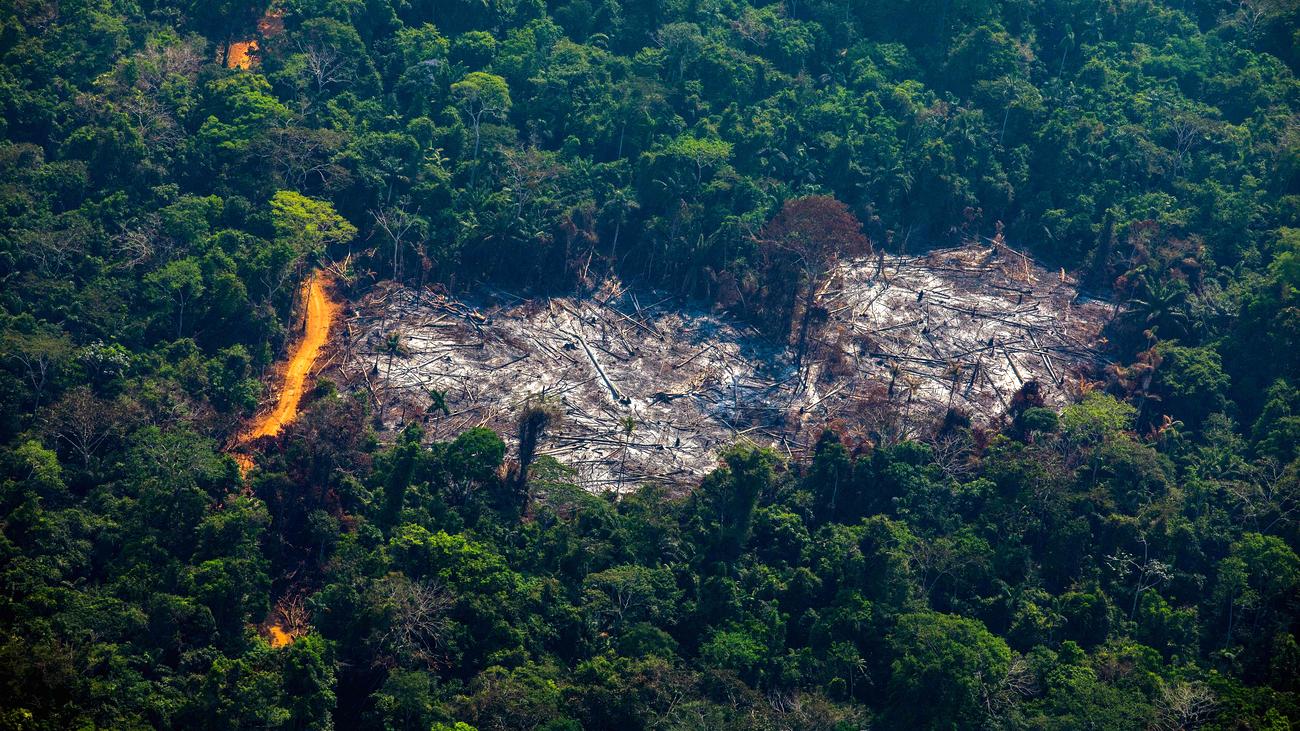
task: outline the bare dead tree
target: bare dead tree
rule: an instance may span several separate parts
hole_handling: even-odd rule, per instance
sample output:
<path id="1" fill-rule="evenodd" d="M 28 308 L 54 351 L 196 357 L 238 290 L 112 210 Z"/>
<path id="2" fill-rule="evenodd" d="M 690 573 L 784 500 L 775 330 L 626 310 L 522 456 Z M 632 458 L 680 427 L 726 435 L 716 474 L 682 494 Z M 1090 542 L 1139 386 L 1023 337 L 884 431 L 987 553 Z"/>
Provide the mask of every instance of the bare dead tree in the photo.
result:
<path id="1" fill-rule="evenodd" d="M 343 145 L 346 136 L 336 131 L 325 129 L 309 129 L 301 127 L 291 126 L 274 130 L 269 134 L 267 159 L 271 162 L 279 178 L 287 185 L 295 189 L 302 190 L 314 184 L 327 189 L 333 179 L 345 173 L 342 167 L 333 161 L 333 156 Z"/>
<path id="2" fill-rule="evenodd" d="M 150 146 L 156 148 L 173 149 L 185 141 L 186 134 L 180 119 L 180 113 L 168 92 L 167 85 L 177 77 L 194 80 L 204 60 L 200 41 L 187 39 L 167 45 L 153 39 L 130 60 L 130 76 L 118 75 L 109 92 L 115 99 L 119 108 L 127 115 L 144 141 Z M 128 84 L 122 78 L 130 78 Z"/>
<path id="3" fill-rule="evenodd" d="M 389 621 L 378 632 L 378 643 L 394 657 L 414 657 L 432 666 L 437 662 L 439 651 L 452 624 L 448 614 L 455 597 L 444 587 L 432 581 L 413 581 L 401 574 L 391 573 L 377 581 L 374 587 L 377 601 Z"/>
<path id="4" fill-rule="evenodd" d="M 934 435 L 927 443 L 931 446 L 934 462 L 940 468 L 946 476 L 956 479 L 968 478 L 975 470 L 974 458 L 976 453 L 969 439 L 964 434 L 951 432 L 942 432 Z"/>
<path id="5" fill-rule="evenodd" d="M 323 94 L 328 87 L 345 84 L 354 78 L 353 62 L 334 45 L 314 40 L 306 42 L 298 42 L 297 47 L 303 57 L 305 72 L 317 96 Z"/>
<path id="6" fill-rule="evenodd" d="M 384 207 L 369 211 L 377 227 L 389 240 L 392 245 L 393 255 L 392 263 L 393 279 L 400 282 L 402 255 L 407 241 L 411 239 L 422 239 L 421 221 L 418 215 L 418 209 L 413 211 L 407 208 L 408 202 L 402 199 L 397 205 Z"/>
<path id="7" fill-rule="evenodd" d="M 521 150 L 515 149 L 505 149 L 502 154 L 503 166 L 502 177 L 503 189 L 511 196 L 514 206 L 514 214 L 516 218 L 522 218 L 540 194 L 546 191 L 549 183 L 559 177 L 561 170 L 559 166 L 539 149 L 531 145 Z"/>
<path id="8" fill-rule="evenodd" d="M 1233 20 L 1239 26 L 1246 37 L 1252 41 L 1257 40 L 1264 31 L 1265 26 L 1274 20 L 1282 16 L 1294 8 L 1294 3 L 1289 0 L 1240 0 Z"/>
<path id="9" fill-rule="evenodd" d="M 46 388 L 61 364 L 72 357 L 72 345 L 66 336 L 43 333 L 35 333 L 30 335 L 15 336 L 3 342 L 7 357 L 15 361 L 21 366 L 24 378 L 31 387 L 35 396 L 33 411 L 39 408 L 44 398 Z"/>
<path id="10" fill-rule="evenodd" d="M 166 258 L 170 247 L 170 240 L 161 233 L 161 219 L 157 213 L 150 212 L 137 218 L 124 226 L 121 232 L 112 238 L 119 255 L 120 263 L 114 265 L 129 270 L 148 263 L 156 258 Z"/>
<path id="11" fill-rule="evenodd" d="M 1300 507 L 1300 467 L 1293 465 L 1285 467 L 1274 459 L 1263 459 L 1250 466 L 1243 478 L 1228 481 L 1226 485 L 1228 494 L 1238 502 L 1243 518 L 1251 524 L 1254 530 L 1270 532 L 1279 524 L 1290 524 Z"/>
<path id="12" fill-rule="evenodd" d="M 83 252 L 82 232 L 73 230 L 21 229 L 14 233 L 21 253 L 43 277 L 50 279 L 66 278 L 72 267 L 72 261 Z"/>
<path id="13" fill-rule="evenodd" d="M 1192 152 L 1207 141 L 1215 126 L 1214 121 L 1190 109 L 1184 109 L 1173 112 L 1169 120 L 1169 128 L 1173 135 L 1173 166 L 1170 174 L 1175 177 L 1181 175 L 1190 162 Z"/>
<path id="14" fill-rule="evenodd" d="M 731 21 L 731 28 L 742 40 L 752 44 L 757 48 L 764 48 L 767 44 L 769 29 L 757 13 L 751 11 L 743 14 L 738 19 Z"/>
<path id="15" fill-rule="evenodd" d="M 282 600 L 277 606 L 276 611 L 279 616 L 282 627 L 286 633 L 293 637 L 298 637 L 307 633 L 310 629 L 310 613 L 304 604 L 302 596 L 296 594 Z"/>
<path id="16" fill-rule="evenodd" d="M 119 102 L 119 107 L 130 119 L 140 137 L 150 148 L 173 150 L 185 140 L 186 134 L 169 107 L 156 97 L 140 93 L 135 93 L 127 96 Z"/>
<path id="17" fill-rule="evenodd" d="M 1156 701 L 1157 716 L 1149 728 L 1153 731 L 1194 731 L 1210 723 L 1217 714 L 1218 706 L 1217 699 L 1213 691 L 1202 683 L 1194 682 L 1177 682 L 1161 685 L 1160 694 Z"/>
<path id="18" fill-rule="evenodd" d="M 1134 617 L 1141 594 L 1160 585 L 1172 577 L 1171 566 L 1149 556 L 1149 545 L 1146 539 L 1141 539 L 1144 555 L 1140 558 L 1121 550 L 1106 558 L 1107 565 L 1122 577 L 1130 575 L 1134 576 L 1133 595 L 1130 613 L 1130 618 Z"/>
<path id="19" fill-rule="evenodd" d="M 97 398 L 87 387 L 79 387 L 69 392 L 50 409 L 46 427 L 49 433 L 81 458 L 85 467 L 89 467 L 95 455 L 106 441 L 118 430 L 120 411 L 114 403 Z"/>
<path id="20" fill-rule="evenodd" d="M 1000 682 L 993 686 L 985 686 L 984 701 L 986 710 L 992 718 L 1001 718 L 1017 701 L 1037 695 L 1040 691 L 1031 666 L 1023 655 L 1016 654 L 1012 658 L 1007 670 Z"/>

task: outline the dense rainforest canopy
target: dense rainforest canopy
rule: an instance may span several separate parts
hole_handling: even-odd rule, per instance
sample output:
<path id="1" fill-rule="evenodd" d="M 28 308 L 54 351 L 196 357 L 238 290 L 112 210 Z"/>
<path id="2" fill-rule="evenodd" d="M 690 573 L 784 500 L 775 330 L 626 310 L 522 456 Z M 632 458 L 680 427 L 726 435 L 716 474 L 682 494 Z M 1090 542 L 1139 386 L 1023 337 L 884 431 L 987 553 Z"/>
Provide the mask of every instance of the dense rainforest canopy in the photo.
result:
<path id="1" fill-rule="evenodd" d="M 0 729 L 804 729 L 1287 729 L 1300 722 L 1300 9 L 1290 0 L 280 0 L 0 0 Z M 333 262 L 346 297 L 387 279 L 454 290 L 482 281 L 534 292 L 582 290 L 613 274 L 710 304 L 802 349 L 816 323 L 799 299 L 823 274 L 814 264 L 869 248 L 907 252 L 999 233 L 1120 306 L 1107 338 L 1113 364 L 1087 397 L 1057 413 L 1023 394 L 997 429 L 977 428 L 956 412 L 920 441 L 854 443 L 829 428 L 804 460 L 740 444 L 688 495 L 646 487 L 616 498 L 575 489 L 566 466 L 528 448 L 525 463 L 486 429 L 430 445 L 416 424 L 381 440 L 364 401 L 325 381 L 312 385 L 303 414 L 264 448 L 247 476 L 224 451 L 263 398 L 263 378 L 288 343 L 303 277 Z M 796 261 L 766 244 L 793 231 L 837 232 L 845 251 L 804 236 Z M 521 416 L 521 433 L 540 436 L 549 414 L 538 404 Z"/>

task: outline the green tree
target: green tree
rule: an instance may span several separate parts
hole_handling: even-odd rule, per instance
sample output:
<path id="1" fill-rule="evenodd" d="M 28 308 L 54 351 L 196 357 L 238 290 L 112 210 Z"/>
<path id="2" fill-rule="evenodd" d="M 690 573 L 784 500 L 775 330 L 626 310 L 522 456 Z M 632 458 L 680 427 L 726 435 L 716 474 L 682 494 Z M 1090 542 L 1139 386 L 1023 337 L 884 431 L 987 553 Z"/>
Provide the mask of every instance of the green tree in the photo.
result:
<path id="1" fill-rule="evenodd" d="M 170 262 L 159 270 L 151 273 L 146 278 L 145 283 L 153 299 L 169 309 L 176 322 L 175 337 L 180 338 L 184 332 L 184 319 L 186 307 L 204 294 L 205 290 L 202 273 L 198 264 L 192 257 Z"/>
<path id="2" fill-rule="evenodd" d="M 890 647 L 896 657 L 892 664 L 889 684 L 890 702 L 888 717 L 892 722 L 904 727 L 935 729 L 984 727 L 990 723 L 990 703 L 1011 667 L 1012 655 L 1005 642 L 993 635 L 978 621 L 950 615 L 927 612 L 902 616 L 890 636 Z"/>
<path id="3" fill-rule="evenodd" d="M 335 686 L 336 682 L 333 652 L 329 643 L 314 633 L 296 638 L 284 651 L 282 677 L 287 709 L 290 715 L 287 724 L 288 728 L 318 731 L 327 731 L 334 728 L 332 715 L 336 701 Z"/>
<path id="4" fill-rule="evenodd" d="M 278 237 L 292 241 L 305 253 L 314 253 L 324 247 L 350 241 L 358 234 L 357 228 L 337 213 L 329 202 L 313 199 L 295 192 L 282 190 L 275 193 L 270 201 L 272 223 Z"/>
<path id="5" fill-rule="evenodd" d="M 285 244 L 289 260 L 282 264 L 270 290 L 273 295 L 291 273 L 301 278 L 303 263 L 310 258 L 323 255 L 330 246 L 350 242 L 358 235 L 358 229 L 336 212 L 332 204 L 305 196 L 294 191 L 276 191 L 270 200 L 271 218 L 278 242 Z"/>
<path id="6" fill-rule="evenodd" d="M 474 135 L 473 160 L 473 171 L 471 177 L 471 188 L 477 177 L 482 125 L 486 120 L 505 118 L 511 107 L 510 91 L 505 79 L 496 75 L 480 71 L 475 71 L 468 74 L 462 79 L 451 86 L 452 97 L 457 107 L 468 120 Z"/>
<path id="7" fill-rule="evenodd" d="M 678 612 L 682 594 L 672 573 L 664 568 L 654 569 L 629 563 L 589 575 L 583 581 L 586 609 L 593 614 L 599 625 L 619 634 L 627 625 L 641 622 L 648 622 L 658 626 L 671 625 Z"/>
<path id="8" fill-rule="evenodd" d="M 694 507 L 694 518 L 706 556 L 714 560 L 730 561 L 739 556 L 750 536 L 755 508 L 761 494 L 771 486 L 778 460 L 774 452 L 749 446 L 735 446 L 723 455 L 724 466 L 707 476 L 693 497 Z"/>
<path id="9" fill-rule="evenodd" d="M 1230 377 L 1224 372 L 1219 354 L 1211 348 L 1188 348 L 1164 341 L 1155 349 L 1162 361 L 1156 371 L 1153 385 L 1162 398 L 1161 404 L 1174 417 L 1193 427 L 1199 427 L 1209 414 L 1224 410 L 1227 405 L 1226 394 L 1231 386 Z"/>

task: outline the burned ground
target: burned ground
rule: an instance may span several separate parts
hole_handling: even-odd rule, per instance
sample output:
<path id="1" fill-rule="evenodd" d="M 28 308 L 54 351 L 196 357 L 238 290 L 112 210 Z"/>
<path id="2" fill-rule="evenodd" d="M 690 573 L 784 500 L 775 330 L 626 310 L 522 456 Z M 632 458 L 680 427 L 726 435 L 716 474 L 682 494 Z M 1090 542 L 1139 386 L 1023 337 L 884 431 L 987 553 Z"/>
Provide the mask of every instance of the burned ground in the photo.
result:
<path id="1" fill-rule="evenodd" d="M 1063 272 L 1049 272 L 1008 247 L 996 244 L 938 250 L 922 256 L 880 255 L 843 264 L 818 297 L 820 320 L 813 356 L 796 369 L 788 349 L 739 322 L 652 291 L 632 291 L 613 281 L 588 297 L 523 299 L 500 291 L 483 291 L 462 299 L 410 288 L 381 289 L 359 303 L 336 336 L 335 374 L 352 388 L 369 392 L 387 429 L 418 419 L 432 438 L 447 439 L 473 426 L 489 426 L 510 438 L 521 405 L 540 394 L 564 412 L 539 449 L 575 469 L 579 483 L 591 489 L 616 489 L 648 481 L 687 483 L 715 466 L 719 449 L 742 438 L 792 454 L 804 451 L 821 426 L 833 421 L 869 440 L 888 440 L 917 435 L 956 408 L 983 425 L 999 419 L 1022 384 L 1036 380 L 1047 403 L 1061 405 L 1099 366 L 1098 335 L 1111 314 L 1109 305 L 1079 296 L 1074 281 Z M 436 393 L 447 410 L 430 410 Z"/>

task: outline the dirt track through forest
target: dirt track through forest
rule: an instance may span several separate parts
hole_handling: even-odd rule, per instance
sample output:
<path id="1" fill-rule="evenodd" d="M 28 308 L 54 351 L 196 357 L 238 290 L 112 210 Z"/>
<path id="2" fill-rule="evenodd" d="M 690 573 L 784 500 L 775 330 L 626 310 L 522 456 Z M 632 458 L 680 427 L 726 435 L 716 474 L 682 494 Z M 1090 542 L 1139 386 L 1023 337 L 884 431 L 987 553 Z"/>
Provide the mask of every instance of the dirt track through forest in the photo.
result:
<path id="1" fill-rule="evenodd" d="M 338 311 L 338 304 L 331 299 L 320 274 L 312 276 L 304 286 L 304 294 L 306 301 L 306 313 L 304 334 L 283 371 L 282 382 L 277 403 L 273 410 L 256 418 L 251 427 L 241 439 L 244 443 L 265 436 L 273 436 L 297 416 L 306 380 L 328 338 L 328 334 Z"/>
<path id="2" fill-rule="evenodd" d="M 306 307 L 304 333 L 288 362 L 283 366 L 281 387 L 275 408 L 255 418 L 250 428 L 239 437 L 237 444 L 245 444 L 264 436 L 273 436 L 297 416 L 307 377 L 315 365 L 339 310 L 339 304 L 330 298 L 321 274 L 316 273 L 302 286 Z M 267 626 L 268 637 L 272 647 L 283 647 L 292 643 L 295 637 L 277 622 Z M 254 464 L 252 456 L 239 452 L 231 453 L 244 472 L 250 470 Z"/>
<path id="3" fill-rule="evenodd" d="M 320 274 L 316 272 L 303 286 L 306 309 L 304 332 L 289 360 L 281 369 L 281 385 L 275 407 L 268 412 L 256 416 L 248 428 L 236 438 L 230 453 L 245 473 L 254 466 L 253 457 L 240 448 L 261 437 L 274 436 L 297 416 L 306 380 L 328 339 L 328 335 L 340 306 L 331 299 Z"/>

